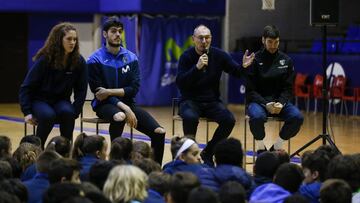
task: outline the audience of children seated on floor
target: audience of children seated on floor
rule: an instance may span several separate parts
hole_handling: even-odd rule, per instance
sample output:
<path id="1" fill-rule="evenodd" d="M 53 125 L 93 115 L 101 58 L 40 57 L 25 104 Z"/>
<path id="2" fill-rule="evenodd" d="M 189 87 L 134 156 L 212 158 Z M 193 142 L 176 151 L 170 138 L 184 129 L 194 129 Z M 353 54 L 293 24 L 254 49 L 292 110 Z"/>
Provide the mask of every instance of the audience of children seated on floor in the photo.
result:
<path id="1" fill-rule="evenodd" d="M 158 163 L 153 160 L 152 151 L 148 143 L 141 141 L 132 141 L 126 138 L 118 138 L 109 143 L 110 153 L 106 154 L 108 145 L 103 136 L 81 133 L 76 139 L 72 148 L 70 141 L 63 137 L 57 136 L 50 140 L 44 151 L 41 147 L 41 142 L 36 136 L 25 136 L 12 154 L 12 144 L 9 136 L 0 136 L 0 202 L 9 202 L 13 203 L 24 202 L 34 203 L 41 202 L 47 203 L 78 202 L 147 203 L 227 203 L 264 202 L 268 203 L 287 202 L 299 202 L 320 203 L 334 202 L 341 203 L 360 202 L 360 154 L 345 155 L 339 154 L 330 146 L 326 145 L 320 146 L 316 150 L 304 152 L 301 157 L 301 163 L 291 163 L 286 152 L 282 151 L 270 151 L 260 154 L 257 158 L 251 173 L 247 172 L 242 166 L 244 153 L 240 141 L 234 138 L 229 138 L 218 143 L 214 150 L 214 167 L 203 164 L 200 155 L 201 150 L 196 142 L 188 137 L 174 136 L 171 141 L 171 150 L 164 153 L 171 153 L 173 160 L 161 167 Z"/>

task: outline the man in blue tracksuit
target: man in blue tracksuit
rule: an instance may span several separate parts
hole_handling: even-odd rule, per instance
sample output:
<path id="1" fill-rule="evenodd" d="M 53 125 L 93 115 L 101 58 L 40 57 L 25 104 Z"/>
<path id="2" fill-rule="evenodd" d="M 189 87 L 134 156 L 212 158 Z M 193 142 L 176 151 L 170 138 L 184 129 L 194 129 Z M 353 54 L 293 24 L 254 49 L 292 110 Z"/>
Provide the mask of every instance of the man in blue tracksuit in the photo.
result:
<path id="1" fill-rule="evenodd" d="M 140 76 L 137 56 L 133 53 L 121 46 L 121 34 L 123 31 L 123 26 L 118 17 L 109 17 L 103 25 L 103 35 L 106 41 L 105 45 L 93 53 L 89 58 L 87 62 L 89 70 L 89 82 L 91 90 L 95 95 L 95 99 L 92 102 L 93 109 L 99 117 L 110 121 L 109 132 L 112 140 L 121 135 L 126 122 L 131 127 L 133 127 L 147 135 L 151 138 L 151 145 L 154 151 L 155 160 L 161 164 L 163 156 L 165 131 L 150 114 L 136 106 L 134 99 L 138 91 L 140 83 Z"/>

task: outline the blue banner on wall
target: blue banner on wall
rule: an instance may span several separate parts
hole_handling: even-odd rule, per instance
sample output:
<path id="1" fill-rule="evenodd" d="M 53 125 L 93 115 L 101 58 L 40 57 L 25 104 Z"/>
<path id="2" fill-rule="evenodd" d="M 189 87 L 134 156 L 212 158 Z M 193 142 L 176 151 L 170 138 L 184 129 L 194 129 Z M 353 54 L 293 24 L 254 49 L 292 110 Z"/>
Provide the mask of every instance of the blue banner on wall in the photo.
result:
<path id="1" fill-rule="evenodd" d="M 143 17 L 141 20 L 140 56 L 139 59 L 140 61 L 141 83 L 140 90 L 137 96 L 137 103 L 141 105 L 147 105 L 151 106 L 162 105 L 171 105 L 171 99 L 178 96 L 178 91 L 175 84 L 175 80 L 177 69 L 177 65 L 180 55 L 187 49 L 193 45 L 191 36 L 195 27 L 200 24 L 203 24 L 209 27 L 212 33 L 213 38 L 212 45 L 219 47 L 221 36 L 220 18 L 205 19 L 195 18 L 182 18 L 172 17 L 168 18 L 158 17 L 153 18 L 149 17 Z"/>

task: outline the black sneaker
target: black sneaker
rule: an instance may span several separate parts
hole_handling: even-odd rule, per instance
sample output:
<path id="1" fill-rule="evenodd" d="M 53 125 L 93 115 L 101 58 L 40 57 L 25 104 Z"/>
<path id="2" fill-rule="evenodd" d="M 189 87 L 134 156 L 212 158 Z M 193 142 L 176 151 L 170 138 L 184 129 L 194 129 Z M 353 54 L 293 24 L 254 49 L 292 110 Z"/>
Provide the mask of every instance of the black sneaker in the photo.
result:
<path id="1" fill-rule="evenodd" d="M 201 159 L 203 160 L 204 164 L 208 165 L 210 167 L 214 167 L 214 163 L 212 157 L 213 156 L 208 155 L 206 151 L 204 149 L 200 154 Z"/>

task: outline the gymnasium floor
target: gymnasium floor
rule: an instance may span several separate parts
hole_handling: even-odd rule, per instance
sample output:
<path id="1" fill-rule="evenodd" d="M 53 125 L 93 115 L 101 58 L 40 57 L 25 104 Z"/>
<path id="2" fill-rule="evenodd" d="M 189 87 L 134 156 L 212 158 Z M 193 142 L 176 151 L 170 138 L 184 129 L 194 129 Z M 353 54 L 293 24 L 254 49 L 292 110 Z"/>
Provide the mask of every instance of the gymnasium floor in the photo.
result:
<path id="1" fill-rule="evenodd" d="M 360 148 L 358 144 L 360 143 L 360 116 L 345 116 L 330 114 L 331 135 L 334 140 L 336 145 L 343 154 L 356 153 L 360 153 Z M 23 117 L 18 104 L 0 104 L 0 135 L 6 135 L 10 137 L 12 141 L 13 151 L 17 148 L 19 141 L 24 134 L 24 128 Z M 291 152 L 295 151 L 310 141 L 322 132 L 322 113 L 307 113 L 303 112 L 305 118 L 304 123 L 300 131 L 296 137 L 291 139 Z M 166 140 L 165 153 L 163 163 L 169 162 L 171 158 L 169 146 L 169 141 L 171 138 L 172 124 L 172 115 L 171 107 L 145 107 L 144 109 L 151 113 L 167 131 Z M 243 143 L 244 135 L 244 105 L 229 105 L 228 108 L 232 111 L 236 118 L 237 122 L 235 127 L 231 134 L 231 136 L 241 140 Z M 280 125 L 276 122 L 267 122 L 266 127 L 267 135 L 265 139 L 266 144 L 269 148 L 278 135 Z M 206 126 L 204 122 L 200 122 L 196 138 L 202 147 L 206 142 Z M 108 125 L 103 123 L 100 127 L 100 132 L 109 142 L 109 137 L 107 131 Z M 248 156 L 252 150 L 252 136 L 248 128 L 247 135 Z M 84 124 L 85 131 L 89 134 L 95 134 L 95 124 Z M 134 130 L 134 134 L 135 140 L 140 140 L 149 141 L 149 139 L 138 131 Z M 95 116 L 88 104 L 84 105 L 84 116 Z M 175 124 L 175 134 L 182 135 L 182 129 L 181 122 L 177 121 Z M 74 136 L 80 133 L 80 123 L 78 118 L 75 125 Z M 320 140 L 309 146 L 306 150 L 315 148 L 322 144 Z M 210 123 L 210 137 L 216 127 L 216 123 Z M 59 135 L 59 130 L 55 127 L 49 136 Z M 125 126 L 125 136 L 129 135 L 130 128 Z M 28 134 L 32 134 L 32 128 L 28 126 Z M 284 149 L 287 149 L 287 144 L 284 144 Z"/>

